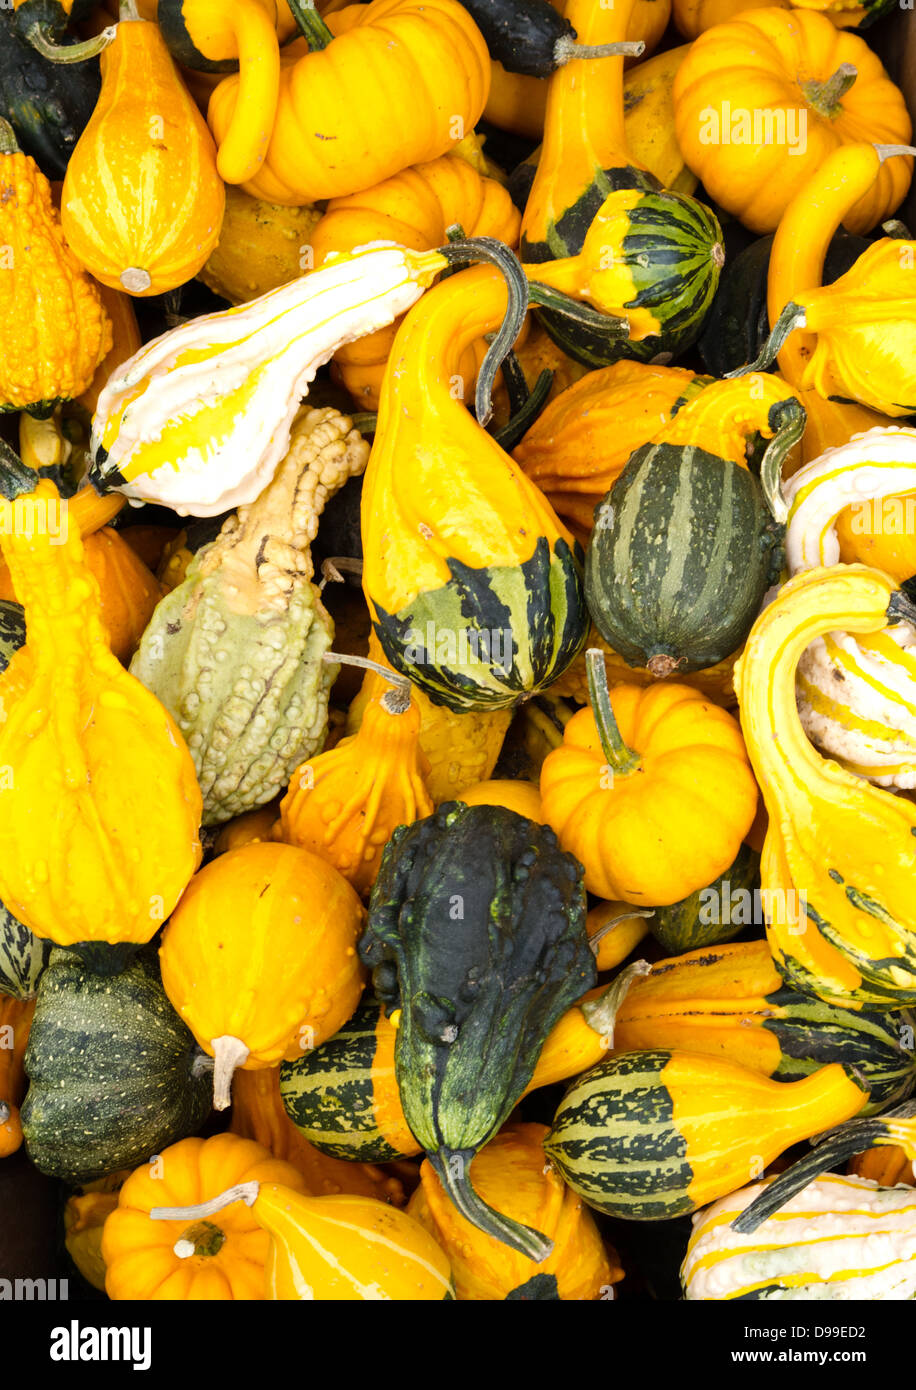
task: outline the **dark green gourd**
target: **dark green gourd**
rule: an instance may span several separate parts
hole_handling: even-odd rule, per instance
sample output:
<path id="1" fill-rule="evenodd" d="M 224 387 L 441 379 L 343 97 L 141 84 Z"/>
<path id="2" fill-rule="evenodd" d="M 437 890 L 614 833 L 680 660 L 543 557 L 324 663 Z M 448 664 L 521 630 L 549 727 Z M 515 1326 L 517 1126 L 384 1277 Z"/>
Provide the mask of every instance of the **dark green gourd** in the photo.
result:
<path id="1" fill-rule="evenodd" d="M 0 115 L 10 122 L 22 151 L 36 160 L 42 172 L 51 180 L 62 180 L 71 154 L 97 103 L 101 83 L 98 60 L 94 58 L 78 63 L 59 64 L 43 56 L 23 38 L 17 27 L 18 12 L 4 6 L 0 10 Z"/>
<path id="2" fill-rule="evenodd" d="M 361 958 L 374 972 L 375 989 L 390 1011 L 400 1009 L 394 1065 L 405 1118 L 455 1205 L 477 1227 L 535 1260 L 545 1259 L 552 1245 L 544 1236 L 492 1210 L 474 1191 L 469 1174 L 472 1157 L 502 1126 L 532 1076 L 544 1039 L 557 1020 L 593 983 L 597 972 L 585 929 L 586 903 L 580 864 L 561 849 L 552 831 L 504 808 L 445 803 L 432 817 L 395 831 L 387 847 L 371 900 L 367 927 L 359 946 Z"/>
<path id="3" fill-rule="evenodd" d="M 74 1185 L 144 1161 L 169 1144 L 197 1131 L 209 1112 L 213 1077 L 191 1034 L 172 1007 L 161 986 L 156 955 L 145 950 L 120 974 L 103 978 L 86 970 L 75 953 L 55 948 L 39 984 L 37 1003 L 24 1062 L 30 1085 L 20 1113 L 27 1151 L 38 1169 Z"/>
<path id="4" fill-rule="evenodd" d="M 653 936 L 669 952 L 674 955 L 729 941 L 751 926 L 763 927 L 763 920 L 756 910 L 754 892 L 760 886 L 759 854 L 746 844 L 742 844 L 735 861 L 716 882 L 671 905 L 655 908 L 647 923 Z"/>

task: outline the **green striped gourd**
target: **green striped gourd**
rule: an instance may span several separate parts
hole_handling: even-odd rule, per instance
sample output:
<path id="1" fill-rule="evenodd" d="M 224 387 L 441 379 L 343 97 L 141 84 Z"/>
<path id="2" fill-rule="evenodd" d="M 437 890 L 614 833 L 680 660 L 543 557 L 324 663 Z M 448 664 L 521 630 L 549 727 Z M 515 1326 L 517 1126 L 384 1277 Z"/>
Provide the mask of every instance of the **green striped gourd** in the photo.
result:
<path id="1" fill-rule="evenodd" d="M 752 1234 L 739 1235 L 730 1224 L 763 1189 L 761 1183 L 745 1187 L 698 1213 L 680 1274 L 685 1299 L 702 1301 L 741 1300 L 896 1301 L 916 1299 L 916 1188 L 902 1186 L 882 1187 L 868 1179 L 830 1174 L 811 1183 Z"/>
<path id="2" fill-rule="evenodd" d="M 845 1067 L 834 1063 L 798 1081 L 781 1083 L 725 1060 L 684 1051 L 655 1049 L 617 1053 L 579 1077 L 564 1096 L 543 1147 L 567 1184 L 588 1204 L 618 1219 L 659 1220 L 687 1214 L 745 1183 L 791 1146 L 861 1111 L 868 1095 Z"/>
<path id="3" fill-rule="evenodd" d="M 883 787 L 916 788 L 916 628 L 906 621 L 874 633 L 855 635 L 840 630 L 823 634 L 808 647 L 800 659 L 796 677 L 799 714 L 806 734 L 825 752 L 853 772 Z M 883 527 L 899 524 L 902 535 L 907 524 L 906 506 L 916 507 L 916 499 L 905 495 L 916 492 L 916 428 L 873 429 L 811 461 L 782 486 L 786 507 L 786 558 L 790 575 L 820 565 L 833 565 L 841 556 L 836 522 L 844 509 L 852 507 L 852 525 L 880 534 Z"/>
<path id="4" fill-rule="evenodd" d="M 759 853 L 743 843 L 734 862 L 717 881 L 670 905 L 656 907 L 648 920 L 649 931 L 667 951 L 677 954 L 731 940 L 747 927 L 755 924 L 757 917 L 754 893 L 759 886 Z"/>

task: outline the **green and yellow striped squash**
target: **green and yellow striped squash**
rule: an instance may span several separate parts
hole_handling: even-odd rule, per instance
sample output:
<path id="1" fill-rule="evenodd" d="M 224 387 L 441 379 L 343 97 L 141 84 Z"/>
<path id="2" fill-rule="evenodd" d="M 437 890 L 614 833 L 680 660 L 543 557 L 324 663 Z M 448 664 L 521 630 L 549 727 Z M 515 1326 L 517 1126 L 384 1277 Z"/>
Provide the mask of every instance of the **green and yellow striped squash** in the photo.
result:
<path id="1" fill-rule="evenodd" d="M 661 1048 L 614 1054 L 574 1081 L 561 1103 L 543 1147 L 568 1185 L 589 1205 L 619 1219 L 661 1220 L 689 1213 L 748 1181 L 792 1145 L 860 1112 L 868 1094 L 842 1065 L 833 1064 L 797 1081 L 781 1083 L 718 1057 Z"/>
<path id="2" fill-rule="evenodd" d="M 916 628 L 903 621 L 871 634 L 854 635 L 841 631 L 825 632 L 810 644 L 799 661 L 796 679 L 799 712 L 804 731 L 822 750 L 852 772 L 881 786 L 916 788 Z M 787 508 L 786 555 L 790 575 L 818 565 L 834 565 L 842 556 L 838 520 L 846 513 L 846 533 L 868 553 L 873 552 L 879 568 L 888 542 L 885 532 L 902 539 L 913 532 L 916 507 L 916 430 L 906 426 L 871 430 L 809 462 L 782 487 Z"/>
<path id="3" fill-rule="evenodd" d="M 788 581 L 758 618 L 736 667 L 735 683 L 746 747 L 770 817 L 760 865 L 769 944 L 780 971 L 792 987 L 844 1008 L 898 1009 L 916 1004 L 916 897 L 912 894 L 916 864 L 916 804 L 877 787 L 818 753 L 804 733 L 796 705 L 796 668 L 803 653 L 814 639 L 834 630 L 869 635 L 913 614 L 913 607 L 888 576 L 859 564 L 805 570 Z"/>
<path id="4" fill-rule="evenodd" d="M 648 921 L 648 929 L 664 949 L 676 955 L 731 940 L 748 927 L 756 924 L 758 899 L 754 896 L 759 886 L 759 855 L 748 843 L 743 843 L 732 865 L 713 883 L 670 905 L 656 907 Z"/>
<path id="5" fill-rule="evenodd" d="M 811 1183 L 750 1236 L 733 1231 L 732 1222 L 764 1188 L 758 1183 L 734 1192 L 698 1214 L 680 1273 L 685 1299 L 705 1301 L 834 1300 L 900 1301 L 916 1299 L 916 1191 L 911 1187 L 883 1187 L 867 1179 L 828 1174 Z"/>
<path id="6" fill-rule="evenodd" d="M 869 1090 L 869 1100 L 860 1113 L 867 1116 L 906 1099 L 916 1087 L 916 1060 L 912 1047 L 916 1018 L 908 1010 L 892 1014 L 864 1013 L 838 1008 L 787 987 L 774 964 L 765 940 L 709 947 L 655 963 L 649 974 L 633 981 L 617 1011 L 613 1045 L 622 1052 L 662 1048 L 701 1053 L 733 1062 L 778 1081 L 793 1082 L 833 1062 L 856 1068 Z"/>

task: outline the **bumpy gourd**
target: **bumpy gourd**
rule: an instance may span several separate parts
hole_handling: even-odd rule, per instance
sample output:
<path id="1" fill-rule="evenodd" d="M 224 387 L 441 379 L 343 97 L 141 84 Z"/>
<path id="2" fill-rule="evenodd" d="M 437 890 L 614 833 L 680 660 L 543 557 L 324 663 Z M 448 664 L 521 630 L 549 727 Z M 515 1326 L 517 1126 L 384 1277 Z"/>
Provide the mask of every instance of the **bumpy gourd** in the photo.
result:
<path id="1" fill-rule="evenodd" d="M 226 187 L 226 204 L 218 242 L 197 277 L 218 295 L 235 305 L 249 302 L 294 280 L 311 267 L 307 252 L 314 230 L 323 215 L 313 207 L 289 208 L 269 204 L 252 197 L 233 185 Z"/>
<path id="2" fill-rule="evenodd" d="M 224 1110 L 229 1104 L 232 1072 L 239 1066 L 254 1069 L 276 1066 L 284 1056 L 297 1057 L 334 1034 L 356 1009 L 365 979 L 355 947 L 365 915 L 353 888 L 328 863 L 303 849 L 267 842 L 253 842 L 223 854 L 206 866 L 192 881 L 163 934 L 160 956 L 165 992 L 204 1050 L 215 1059 L 213 1086 L 215 1108 Z"/>
<path id="3" fill-rule="evenodd" d="M 418 254 L 396 248 L 370 248 L 342 258 L 244 306 L 192 319 L 147 344 L 112 377 L 101 394 L 93 423 L 91 480 L 100 492 L 118 488 L 131 498 L 164 503 L 183 515 L 214 516 L 230 508 L 255 501 L 288 451 L 291 425 L 317 371 L 343 343 L 387 324 L 411 305 L 448 261 L 438 253 Z M 217 380 L 213 389 L 202 395 L 203 377 Z"/>
<path id="4" fill-rule="evenodd" d="M 664 681 L 645 690 L 633 685 L 616 685 L 609 697 L 601 652 L 589 652 L 591 708 L 580 710 L 565 727 L 562 745 L 547 756 L 540 774 L 542 811 L 566 850 L 583 862 L 587 889 L 603 898 L 650 906 L 673 903 L 711 882 L 732 864 L 757 810 L 757 792 L 739 728 L 732 716 L 689 687 Z"/>
<path id="5" fill-rule="evenodd" d="M 31 494 L 0 502 L 0 544 L 25 613 L 29 641 L 0 677 L 0 763 L 10 771 L 0 794 L 0 897 L 11 912 L 37 935 L 67 946 L 81 942 L 134 943 L 149 941 L 170 913 L 200 861 L 200 793 L 187 747 L 169 713 L 110 653 L 101 619 L 98 587 L 84 561 L 82 541 L 52 482 L 40 481 Z M 56 814 L 48 818 L 49 797 Z"/>
<path id="6" fill-rule="evenodd" d="M 219 823 L 273 799 L 286 786 L 294 769 L 320 747 L 326 734 L 328 698 L 337 667 L 322 660 L 333 639 L 334 625 L 312 580 L 313 563 L 310 551 L 324 506 L 339 488 L 363 470 L 370 450 L 348 419 L 329 407 L 317 410 L 305 407 L 291 425 L 289 450 L 261 495 L 225 522 L 217 538 L 194 556 L 183 581 L 158 603 L 131 664 L 132 673 L 164 703 L 186 738 L 204 797 L 203 823 Z"/>
<path id="7" fill-rule="evenodd" d="M 811 642 L 829 631 L 874 635 L 902 617 L 909 619 L 912 611 L 886 575 L 859 565 L 809 569 L 791 579 L 757 619 L 736 669 L 736 683 L 747 750 L 770 817 L 760 865 L 768 938 L 778 967 L 795 988 L 842 1007 L 896 1009 L 916 1003 L 916 922 L 911 881 L 916 862 L 916 804 L 872 785 L 836 763 L 822 758 L 805 736 L 796 707 L 795 680 L 799 659 Z"/>
<path id="8" fill-rule="evenodd" d="M 97 289 L 66 242 L 52 201 L 50 185 L 33 160 L 20 152 L 8 123 L 0 120 L 0 239 L 4 260 L 0 281 L 0 410 L 23 410 L 47 416 L 57 402 L 75 397 L 88 388 L 97 366 L 112 345 L 112 330 Z"/>

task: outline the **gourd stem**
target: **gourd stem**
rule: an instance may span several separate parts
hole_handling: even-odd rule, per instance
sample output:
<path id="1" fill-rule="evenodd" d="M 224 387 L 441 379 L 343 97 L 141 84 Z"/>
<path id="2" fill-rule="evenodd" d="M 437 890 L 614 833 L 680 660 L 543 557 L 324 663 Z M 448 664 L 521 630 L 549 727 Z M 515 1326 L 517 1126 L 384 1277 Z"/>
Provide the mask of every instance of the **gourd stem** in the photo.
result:
<path id="1" fill-rule="evenodd" d="M 140 21 L 140 16 L 137 5 L 136 0 L 119 0 L 119 17 L 121 21 Z"/>
<path id="2" fill-rule="evenodd" d="M 909 1102 L 881 1116 L 851 1120 L 813 1140 L 814 1150 L 778 1175 L 736 1218 L 731 1228 L 739 1234 L 750 1234 L 812 1182 L 863 1149 L 884 1144 L 897 1144 L 904 1148 L 909 1159 L 916 1159 L 916 1135 L 908 1122 L 916 1115 L 916 1102 Z"/>
<path id="3" fill-rule="evenodd" d="M 0 1101 L 0 1125 L 6 1124 L 10 1118 L 11 1112 L 11 1107 L 6 1101 Z"/>
<path id="4" fill-rule="evenodd" d="M 370 659 L 349 654 L 336 653 L 331 651 L 327 651 L 322 655 L 322 660 L 327 662 L 355 666 L 371 670 L 385 679 L 394 687 L 405 690 L 409 693 L 411 686 L 410 680 L 401 674 Z"/>
<path id="5" fill-rule="evenodd" d="M 558 68 L 573 60 L 587 60 L 619 55 L 638 57 L 642 55 L 646 44 L 642 41 L 628 41 L 595 45 L 581 44 L 569 35 L 563 35 L 558 39 L 554 48 L 554 63 Z"/>
<path id="6" fill-rule="evenodd" d="M 209 1072 L 213 1071 L 215 1064 L 214 1059 L 207 1054 L 199 1047 L 192 1060 L 190 1070 L 191 1078 L 198 1079 Z"/>
<path id="7" fill-rule="evenodd" d="M 28 494 L 34 490 L 39 480 L 38 475 L 25 465 L 10 446 L 0 438 L 0 497 L 10 501 L 21 495 Z"/>
<path id="8" fill-rule="evenodd" d="M 387 690 L 381 697 L 380 705 L 389 715 L 398 716 L 405 714 L 411 706 L 411 696 L 409 684 L 405 687 L 398 687 Z"/>
<path id="9" fill-rule="evenodd" d="M 344 575 L 350 573 L 361 576 L 363 569 L 363 560 L 355 557 L 336 556 L 338 557 L 327 557 L 322 561 L 321 568 L 322 580 L 319 588 L 323 589 L 327 582 L 344 582 Z"/>
<path id="10" fill-rule="evenodd" d="M 771 419 L 775 418 L 776 430 L 764 453 L 760 469 L 760 481 L 768 507 L 775 521 L 781 525 L 785 524 L 788 514 L 788 507 L 782 492 L 782 477 L 784 461 L 791 448 L 802 439 L 806 425 L 807 413 L 801 403 L 793 397 L 777 404 L 771 412 Z"/>
<path id="11" fill-rule="evenodd" d="M 332 41 L 334 36 L 317 11 L 312 0 L 288 0 L 289 8 L 296 22 L 301 34 L 306 40 L 311 51 L 319 51 L 327 47 Z"/>
<path id="12" fill-rule="evenodd" d="M 904 590 L 897 590 L 891 595 L 887 610 L 888 621 L 891 625 L 901 621 L 916 626 L 916 604 Z"/>
<path id="13" fill-rule="evenodd" d="M 530 397 L 530 392 L 525 375 L 514 350 L 510 350 L 504 359 L 502 366 L 503 383 L 509 400 L 509 411 L 510 419 L 516 415 L 524 406 Z M 487 343 L 492 342 L 493 334 L 485 335 Z"/>
<path id="14" fill-rule="evenodd" d="M 495 265 L 503 275 L 507 285 L 507 307 L 506 314 L 488 349 L 480 368 L 475 390 L 475 410 L 478 424 L 485 428 L 492 416 L 491 392 L 496 375 L 507 353 L 519 336 L 528 308 L 528 283 L 520 262 L 511 250 L 493 237 L 477 237 L 451 242 L 438 252 L 453 266 L 485 262 Z"/>
<path id="15" fill-rule="evenodd" d="M 609 1050 L 613 1048 L 616 1017 L 620 1007 L 634 979 L 647 976 L 652 969 L 646 960 L 639 960 L 622 971 L 599 997 L 585 1001 L 580 1005 L 581 1011 L 589 1027 L 602 1037 L 604 1046 Z M 652 912 L 635 912 L 620 915 L 614 922 L 636 916 L 653 916 Z"/>
<path id="16" fill-rule="evenodd" d="M 617 926 L 620 922 L 640 918 L 646 919 L 655 916 L 655 909 L 635 909 L 614 915 L 598 929 L 599 930 L 589 936 L 589 942 L 594 954 L 598 955 L 597 948 L 602 939 Z"/>
<path id="17" fill-rule="evenodd" d="M 840 114 L 842 97 L 847 93 L 857 79 L 857 67 L 845 61 L 829 78 L 822 82 L 810 82 L 803 84 L 802 90 L 806 101 L 822 116 L 833 119 Z"/>
<path id="18" fill-rule="evenodd" d="M 896 156 L 916 156 L 916 147 L 901 145 L 875 145 L 874 148 L 880 164 L 889 158 Z"/>
<path id="19" fill-rule="evenodd" d="M 351 415 L 352 426 L 362 434 L 376 433 L 377 423 L 378 417 L 377 412 L 356 412 Z"/>
<path id="20" fill-rule="evenodd" d="M 472 1187 L 469 1176 L 470 1165 L 475 1153 L 473 1149 L 457 1151 L 441 1148 L 434 1154 L 428 1154 L 429 1161 L 445 1191 L 456 1208 L 473 1226 L 537 1263 L 543 1262 L 553 1251 L 553 1241 L 534 1229 L 515 1221 L 496 1211 L 483 1201 Z"/>
<path id="21" fill-rule="evenodd" d="M 41 24 L 35 23 L 26 32 L 26 38 L 33 48 L 45 59 L 61 64 L 71 64 L 90 60 L 99 54 L 113 42 L 117 35 L 117 25 L 108 26 L 99 34 L 82 42 L 65 45 L 58 45 L 48 36 Z"/>
<path id="22" fill-rule="evenodd" d="M 249 1049 L 242 1040 L 232 1035 L 222 1035 L 209 1041 L 214 1055 L 213 1088 L 213 1103 L 216 1110 L 225 1110 L 231 1104 L 231 1084 L 234 1071 L 246 1061 L 249 1055 Z"/>
<path id="23" fill-rule="evenodd" d="M 896 218 L 891 218 L 881 224 L 882 231 L 891 239 L 906 240 L 912 239 L 912 235 L 909 229 L 904 222 Z"/>
<path id="24" fill-rule="evenodd" d="M 176 1207 L 154 1207 L 148 1212 L 151 1220 L 183 1220 L 191 1221 L 202 1220 L 216 1214 L 228 1206 L 241 1200 L 251 1207 L 258 1198 L 260 1185 L 258 1181 L 250 1180 L 233 1186 L 217 1196 L 204 1202 L 190 1206 Z"/>
<path id="25" fill-rule="evenodd" d="M 553 369 L 544 369 L 539 375 L 524 404 L 512 416 L 505 426 L 494 434 L 495 441 L 507 452 L 514 448 L 540 414 L 549 394 L 554 376 Z"/>
<path id="26" fill-rule="evenodd" d="M 6 119 L 0 118 L 0 154 L 5 155 L 19 153 L 20 149 L 12 125 Z"/>
<path id="27" fill-rule="evenodd" d="M 630 329 L 629 320 L 625 317 L 602 312 L 576 299 L 562 291 L 532 279 L 528 287 L 529 302 L 574 321 L 581 327 L 600 331 L 607 338 L 622 341 L 629 337 Z M 533 275 L 537 274 L 537 265 L 531 265 L 528 272 Z"/>
<path id="28" fill-rule="evenodd" d="M 604 655 L 600 648 L 590 648 L 586 653 L 586 670 L 589 699 L 605 759 L 615 775 L 626 775 L 638 766 L 640 759 L 624 742 L 619 731 L 609 696 Z"/>
<path id="29" fill-rule="evenodd" d="M 725 373 L 725 379 L 732 379 L 757 371 L 766 371 L 783 347 L 790 334 L 796 329 L 806 327 L 806 318 L 805 311 L 802 306 L 790 301 L 782 310 L 774 326 L 757 359 L 743 367 Z"/>

